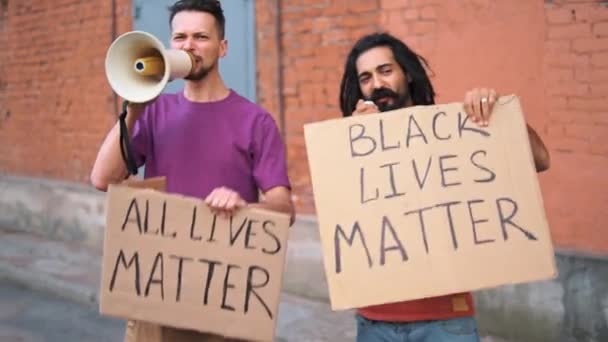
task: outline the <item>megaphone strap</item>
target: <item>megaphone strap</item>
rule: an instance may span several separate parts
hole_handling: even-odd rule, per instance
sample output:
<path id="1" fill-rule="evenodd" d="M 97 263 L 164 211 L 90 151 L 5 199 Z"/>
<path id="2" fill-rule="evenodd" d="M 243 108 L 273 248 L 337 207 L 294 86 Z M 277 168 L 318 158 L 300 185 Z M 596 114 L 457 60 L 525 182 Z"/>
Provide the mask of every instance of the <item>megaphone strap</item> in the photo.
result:
<path id="1" fill-rule="evenodd" d="M 123 101 L 122 111 L 119 116 L 120 134 L 120 139 L 121 153 L 124 161 L 125 161 L 127 169 L 130 174 L 135 175 L 138 173 L 137 166 L 134 159 L 131 147 L 130 141 L 130 137 L 126 123 L 127 109 L 128 105 L 128 101 Z"/>

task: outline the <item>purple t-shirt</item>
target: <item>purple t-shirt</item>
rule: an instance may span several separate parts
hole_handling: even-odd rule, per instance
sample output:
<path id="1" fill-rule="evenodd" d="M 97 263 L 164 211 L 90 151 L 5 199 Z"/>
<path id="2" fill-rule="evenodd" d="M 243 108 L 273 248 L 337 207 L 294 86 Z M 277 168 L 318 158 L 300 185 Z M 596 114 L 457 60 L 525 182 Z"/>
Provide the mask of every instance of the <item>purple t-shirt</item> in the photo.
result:
<path id="1" fill-rule="evenodd" d="M 231 90 L 225 99 L 214 102 L 192 102 L 185 98 L 183 92 L 176 94 L 163 94 L 147 107 L 135 125 L 132 137 L 132 148 L 138 167 L 145 163 L 145 178 L 161 176 L 165 176 L 167 181 L 167 192 L 176 193 L 204 199 L 213 189 L 223 186 L 237 191 L 246 202 L 258 202 L 258 189 L 264 192 L 276 186 L 290 187 L 286 166 L 285 147 L 274 120 L 270 114 L 255 104 Z"/>

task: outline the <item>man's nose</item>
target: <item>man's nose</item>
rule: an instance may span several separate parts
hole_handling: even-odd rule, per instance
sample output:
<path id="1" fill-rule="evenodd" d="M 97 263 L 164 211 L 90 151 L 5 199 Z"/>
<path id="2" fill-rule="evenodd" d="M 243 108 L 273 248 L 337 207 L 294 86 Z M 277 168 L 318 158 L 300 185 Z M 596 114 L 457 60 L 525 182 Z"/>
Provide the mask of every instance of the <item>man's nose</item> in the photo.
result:
<path id="1" fill-rule="evenodd" d="M 188 51 L 194 50 L 193 49 L 193 42 L 191 38 L 186 38 L 183 43 L 182 45 L 182 49 Z"/>
<path id="2" fill-rule="evenodd" d="M 378 89 L 383 88 L 385 87 L 385 83 L 378 75 L 374 75 L 372 78 L 372 83 L 373 89 Z"/>

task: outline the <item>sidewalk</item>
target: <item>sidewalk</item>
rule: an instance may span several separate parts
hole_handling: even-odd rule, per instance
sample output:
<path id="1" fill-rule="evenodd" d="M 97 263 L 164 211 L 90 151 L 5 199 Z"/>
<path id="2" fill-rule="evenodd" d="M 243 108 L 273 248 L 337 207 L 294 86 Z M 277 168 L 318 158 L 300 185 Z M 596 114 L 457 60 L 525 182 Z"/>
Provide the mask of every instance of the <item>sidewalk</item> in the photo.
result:
<path id="1" fill-rule="evenodd" d="M 5 278 L 39 292 L 51 294 L 61 299 L 75 302 L 97 311 L 101 255 L 89 248 L 69 243 L 48 240 L 27 234 L 0 232 L 0 278 Z M 284 293 L 280 305 L 280 312 L 277 329 L 279 338 L 290 341 L 350 341 L 354 340 L 355 328 L 352 312 L 331 312 L 327 304 L 301 298 Z"/>
<path id="2" fill-rule="evenodd" d="M 0 229 L 0 277 L 25 286 L 33 290 L 58 298 L 53 303 L 60 306 L 79 305 L 87 309 L 92 320 L 103 326 L 110 321 L 119 322 L 123 321 L 98 316 L 97 304 L 101 256 L 91 248 L 72 243 L 53 241 L 27 234 L 4 232 Z M 332 312 L 327 303 L 307 299 L 284 293 L 281 298 L 280 313 L 277 325 L 277 341 L 303 342 L 324 341 L 340 342 L 355 341 L 355 324 L 352 311 Z M 47 320 L 53 321 L 53 310 L 47 311 Z M 500 340 L 487 337 L 482 342 L 500 342 Z M 99 335 L 99 341 L 107 341 L 107 336 Z M 0 323 L 0 337 L 8 332 L 2 332 L 2 323 Z M 30 306 L 40 305 L 30 301 Z M 1 298 L 3 303 L 10 296 Z M 75 330 L 81 331 L 82 326 Z M 68 326 L 64 329 L 72 329 Z"/>

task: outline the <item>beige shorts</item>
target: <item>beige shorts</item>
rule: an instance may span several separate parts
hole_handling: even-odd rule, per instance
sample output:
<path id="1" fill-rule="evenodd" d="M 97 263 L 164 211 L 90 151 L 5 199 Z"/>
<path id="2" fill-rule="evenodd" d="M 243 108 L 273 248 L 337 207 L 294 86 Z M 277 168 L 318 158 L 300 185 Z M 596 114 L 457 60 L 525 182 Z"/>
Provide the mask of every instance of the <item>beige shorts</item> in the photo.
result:
<path id="1" fill-rule="evenodd" d="M 129 320 L 127 322 L 124 342 L 246 342 L 243 340 L 233 339 L 211 334 L 162 326 L 151 323 Z"/>

